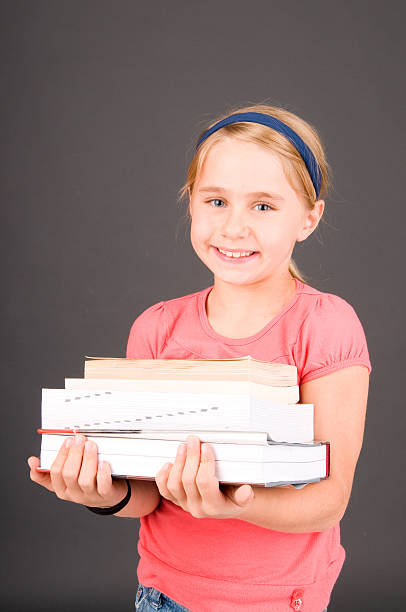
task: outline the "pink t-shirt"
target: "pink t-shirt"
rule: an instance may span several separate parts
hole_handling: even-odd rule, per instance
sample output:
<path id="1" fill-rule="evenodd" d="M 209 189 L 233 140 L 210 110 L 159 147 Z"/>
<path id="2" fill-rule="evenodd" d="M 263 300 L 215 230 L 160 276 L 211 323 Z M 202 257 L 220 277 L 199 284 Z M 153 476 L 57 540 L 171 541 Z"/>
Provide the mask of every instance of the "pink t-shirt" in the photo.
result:
<path id="1" fill-rule="evenodd" d="M 340 542 L 340 524 L 322 532 L 306 533 L 288 533 L 271 530 L 237 519 L 196 518 L 163 497 L 155 511 L 140 519 L 141 524 L 138 546 L 140 558 L 137 572 L 139 583 L 156 588 L 194 612 L 265 612 L 287 612 L 293 609 L 292 599 L 299 588 L 302 592 L 301 612 L 321 612 L 328 605 L 331 592 L 344 562 L 345 552 Z M 146 309 L 135 321 L 130 332 L 127 349 L 127 358 L 194 359 L 234 358 L 249 355 L 259 360 L 296 365 L 298 373 L 298 385 L 348 366 L 362 365 L 372 371 L 364 331 L 354 309 L 343 299 L 335 295 L 321 292 L 296 279 L 296 293 L 289 303 L 259 332 L 247 338 L 231 339 L 215 333 L 208 320 L 205 307 L 207 295 L 213 287 L 179 298 L 160 302 Z"/>

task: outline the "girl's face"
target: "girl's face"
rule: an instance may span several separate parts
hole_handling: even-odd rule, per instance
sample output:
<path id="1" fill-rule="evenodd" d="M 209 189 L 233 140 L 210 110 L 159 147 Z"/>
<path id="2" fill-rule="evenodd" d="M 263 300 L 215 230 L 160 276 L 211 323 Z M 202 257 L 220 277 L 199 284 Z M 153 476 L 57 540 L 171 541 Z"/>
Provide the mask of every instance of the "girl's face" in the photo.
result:
<path id="1" fill-rule="evenodd" d="M 258 145 L 235 138 L 227 137 L 214 144 L 207 155 L 200 173 L 196 180 L 190 200 L 191 226 L 191 242 L 199 258 L 213 272 L 215 279 L 237 285 L 247 285 L 261 283 L 288 273 L 288 266 L 295 243 L 305 239 L 315 228 L 321 215 L 320 208 L 310 212 L 288 181 L 278 156 Z M 231 252 L 242 256 L 238 257 L 230 256 Z M 229 254 L 222 254 L 219 249 Z"/>

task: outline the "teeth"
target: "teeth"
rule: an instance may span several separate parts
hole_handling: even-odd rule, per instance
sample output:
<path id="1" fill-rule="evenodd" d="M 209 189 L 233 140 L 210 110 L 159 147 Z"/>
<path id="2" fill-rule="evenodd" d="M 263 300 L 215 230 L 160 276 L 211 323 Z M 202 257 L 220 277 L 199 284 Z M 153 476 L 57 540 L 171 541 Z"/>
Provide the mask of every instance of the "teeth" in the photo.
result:
<path id="1" fill-rule="evenodd" d="M 223 251 L 222 249 L 218 248 L 219 252 L 229 257 L 236 258 L 250 256 L 253 252 L 254 251 L 248 252 L 231 252 Z"/>

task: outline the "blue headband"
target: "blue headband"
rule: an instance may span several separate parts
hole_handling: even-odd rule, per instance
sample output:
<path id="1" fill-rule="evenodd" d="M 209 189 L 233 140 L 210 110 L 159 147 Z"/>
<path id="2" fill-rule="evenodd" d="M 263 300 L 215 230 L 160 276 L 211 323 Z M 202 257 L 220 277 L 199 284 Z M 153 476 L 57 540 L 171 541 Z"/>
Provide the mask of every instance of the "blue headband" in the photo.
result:
<path id="1" fill-rule="evenodd" d="M 265 125 L 284 135 L 293 144 L 300 154 L 306 166 L 312 181 L 316 193 L 316 197 L 318 198 L 321 186 L 321 170 L 311 150 L 295 131 L 278 119 L 267 114 L 256 112 L 246 112 L 242 113 L 235 113 L 218 122 L 205 132 L 196 145 L 196 151 L 202 143 L 205 140 L 214 132 L 229 124 L 241 122 L 251 122 Z"/>

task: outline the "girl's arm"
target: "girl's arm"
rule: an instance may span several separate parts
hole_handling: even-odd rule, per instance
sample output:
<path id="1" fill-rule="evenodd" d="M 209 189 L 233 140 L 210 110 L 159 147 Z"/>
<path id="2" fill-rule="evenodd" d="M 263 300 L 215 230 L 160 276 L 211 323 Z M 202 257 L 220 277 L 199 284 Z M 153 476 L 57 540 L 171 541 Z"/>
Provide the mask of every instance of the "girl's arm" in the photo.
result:
<path id="1" fill-rule="evenodd" d="M 369 383 L 369 372 L 365 366 L 352 366 L 303 384 L 300 390 L 300 403 L 313 403 L 315 407 L 314 428 L 316 440 L 330 441 L 330 477 L 318 483 L 307 484 L 301 491 L 290 488 L 255 488 L 255 498 L 238 518 L 266 528 L 284 532 L 314 532 L 326 530 L 339 522 L 344 514 L 350 497 L 356 465 L 362 447 Z"/>
<path id="2" fill-rule="evenodd" d="M 130 480 L 132 493 L 129 503 L 119 512 L 115 514 L 115 516 L 131 518 L 137 518 L 153 512 L 160 503 L 161 497 L 155 481 L 141 480 Z"/>
<path id="3" fill-rule="evenodd" d="M 364 427 L 369 377 L 368 368 L 361 366 L 352 366 L 302 385 L 301 390 L 301 402 L 315 404 L 315 439 L 331 442 L 330 467 L 330 478 L 317 483 L 309 484 L 301 490 L 280 487 L 264 488 L 246 485 L 239 486 L 223 485 L 219 489 L 219 482 L 215 474 L 215 455 L 209 443 L 201 444 L 196 436 L 188 436 L 187 445 L 180 444 L 174 463 L 165 464 L 155 477 L 161 496 L 178 505 L 197 518 L 233 518 L 246 521 L 270 529 L 285 532 L 314 532 L 326 530 L 339 522 L 343 515 L 349 500 L 357 460 L 361 449 Z"/>

